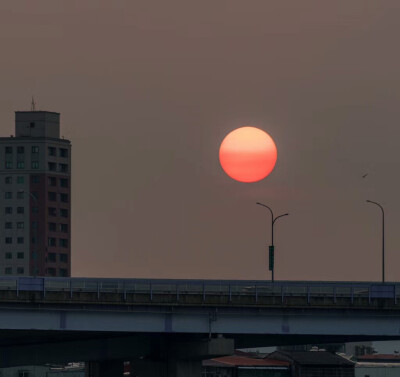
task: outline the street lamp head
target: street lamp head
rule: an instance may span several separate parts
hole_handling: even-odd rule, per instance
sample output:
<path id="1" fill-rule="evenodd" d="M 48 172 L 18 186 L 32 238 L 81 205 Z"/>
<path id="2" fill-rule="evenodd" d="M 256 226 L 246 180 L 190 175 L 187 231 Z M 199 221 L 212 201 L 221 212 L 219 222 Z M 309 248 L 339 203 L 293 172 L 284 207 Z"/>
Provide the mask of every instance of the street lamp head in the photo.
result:
<path id="1" fill-rule="evenodd" d="M 375 205 L 379 207 L 382 213 L 382 283 L 385 283 L 385 221 L 384 216 L 385 218 L 384 210 L 383 206 L 380 203 L 369 200 L 366 200 L 367 203 L 370 203 Z"/>
<path id="2" fill-rule="evenodd" d="M 381 204 L 380 203 L 369 200 L 366 200 L 367 204 L 368 203 L 374 204 L 380 207 L 383 212 L 384 210 Z"/>
<path id="3" fill-rule="evenodd" d="M 268 209 L 271 213 L 271 214 L 273 218 L 273 212 L 271 208 L 265 204 L 261 203 L 262 202 L 257 202 L 256 204 L 264 207 Z"/>

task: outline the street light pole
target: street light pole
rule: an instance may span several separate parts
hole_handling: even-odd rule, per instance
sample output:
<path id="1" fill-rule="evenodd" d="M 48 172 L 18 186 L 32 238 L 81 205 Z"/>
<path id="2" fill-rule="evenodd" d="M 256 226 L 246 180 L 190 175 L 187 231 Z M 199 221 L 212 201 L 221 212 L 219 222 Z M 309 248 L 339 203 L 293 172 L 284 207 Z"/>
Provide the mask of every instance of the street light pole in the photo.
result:
<path id="1" fill-rule="evenodd" d="M 276 217 L 275 218 L 271 208 L 263 203 L 257 202 L 256 204 L 262 206 L 266 208 L 270 211 L 271 215 L 271 245 L 269 248 L 269 268 L 271 272 L 271 279 L 273 283 L 274 281 L 274 226 L 276 222 L 279 218 L 290 215 L 287 213 L 283 214 Z"/>
<path id="2" fill-rule="evenodd" d="M 384 210 L 382 206 L 378 203 L 373 201 L 367 200 L 365 201 L 376 205 L 381 209 L 382 213 L 382 283 L 385 283 L 385 219 Z"/>

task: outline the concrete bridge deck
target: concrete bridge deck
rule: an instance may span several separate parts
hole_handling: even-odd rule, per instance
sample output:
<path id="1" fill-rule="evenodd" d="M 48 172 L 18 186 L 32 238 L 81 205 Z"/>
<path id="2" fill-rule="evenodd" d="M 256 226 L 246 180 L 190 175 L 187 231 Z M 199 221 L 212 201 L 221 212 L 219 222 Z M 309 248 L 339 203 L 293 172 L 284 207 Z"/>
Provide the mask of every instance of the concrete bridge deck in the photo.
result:
<path id="1" fill-rule="evenodd" d="M 188 345 L 198 353 L 190 357 L 200 358 L 201 351 L 213 349 L 210 342 L 221 342 L 223 350 L 233 345 L 228 341 L 234 341 L 237 348 L 285 344 L 316 343 L 400 338 L 400 284 L 394 283 L 354 282 L 288 282 L 250 281 L 114 279 L 64 278 L 14 278 L 0 278 L 0 366 L 34 364 L 43 362 L 123 360 L 148 358 L 154 360 L 164 357 L 168 349 L 178 349 L 173 357 L 181 359 Z"/>

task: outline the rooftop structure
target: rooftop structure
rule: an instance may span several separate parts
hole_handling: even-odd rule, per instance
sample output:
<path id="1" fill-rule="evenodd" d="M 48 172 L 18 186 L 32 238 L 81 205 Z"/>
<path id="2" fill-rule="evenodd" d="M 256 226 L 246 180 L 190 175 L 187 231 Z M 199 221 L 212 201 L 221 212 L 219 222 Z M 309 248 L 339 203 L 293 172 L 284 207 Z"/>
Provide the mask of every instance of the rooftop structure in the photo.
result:
<path id="1" fill-rule="evenodd" d="M 251 353 L 246 354 L 236 350 L 237 354 L 230 356 L 221 357 L 203 361 L 203 376 L 210 377 L 224 376 L 231 377 L 265 376 L 272 377 L 291 377 L 290 362 L 283 361 L 257 356 Z"/>
<path id="2" fill-rule="evenodd" d="M 355 376 L 355 363 L 334 353 L 323 351 L 276 351 L 267 356 L 269 358 L 290 362 L 294 376 L 309 376 L 328 377 L 332 376 L 353 377 Z"/>

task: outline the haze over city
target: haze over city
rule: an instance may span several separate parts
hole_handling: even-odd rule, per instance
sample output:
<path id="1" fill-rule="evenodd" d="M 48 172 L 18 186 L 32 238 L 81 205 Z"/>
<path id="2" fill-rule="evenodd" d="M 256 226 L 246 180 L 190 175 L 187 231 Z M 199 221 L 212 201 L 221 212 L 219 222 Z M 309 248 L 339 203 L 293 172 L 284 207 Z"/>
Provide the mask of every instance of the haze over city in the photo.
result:
<path id="1" fill-rule="evenodd" d="M 289 212 L 289 216 L 276 225 L 275 279 L 280 280 L 381 280 L 381 217 L 378 209 L 366 203 L 367 199 L 380 202 L 386 210 L 386 281 L 399 281 L 400 241 L 397 230 L 400 216 L 399 179 L 399 57 L 398 44 L 400 5 L 398 1 L 348 1 L 344 2 L 296 1 L 206 1 L 191 3 L 183 1 L 20 1 L 5 0 L 0 3 L 0 23 L 2 83 L 0 94 L 0 130 L 3 137 L 14 133 L 14 111 L 30 109 L 31 95 L 35 97 L 38 109 L 61 112 L 61 132 L 72 144 L 72 276 L 111 277 L 269 279 L 267 248 L 270 241 L 270 216 L 256 202 L 267 203 L 278 214 Z M 274 139 L 278 150 L 277 165 L 269 176 L 256 184 L 235 182 L 222 171 L 218 158 L 219 145 L 228 132 L 245 125 L 251 125 L 264 130 Z"/>

